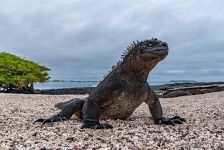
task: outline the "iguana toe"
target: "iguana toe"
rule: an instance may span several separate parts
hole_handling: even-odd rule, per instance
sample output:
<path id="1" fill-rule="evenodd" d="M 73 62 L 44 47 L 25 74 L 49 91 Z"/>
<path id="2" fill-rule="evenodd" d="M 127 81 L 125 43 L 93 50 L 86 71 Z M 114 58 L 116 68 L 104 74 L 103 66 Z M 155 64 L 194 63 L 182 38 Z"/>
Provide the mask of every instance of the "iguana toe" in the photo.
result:
<path id="1" fill-rule="evenodd" d="M 34 123 L 39 122 L 43 123 L 42 124 L 42 126 L 47 123 L 51 123 L 51 124 L 55 122 L 59 122 L 67 120 L 69 120 L 65 117 L 56 115 L 54 116 L 53 116 L 49 118 L 45 119 L 41 118 L 36 120 Z"/>
<path id="2" fill-rule="evenodd" d="M 86 128 L 93 129 L 109 129 L 113 128 L 113 126 L 109 124 L 106 123 L 102 124 L 97 123 L 99 124 L 90 124 L 86 123 L 82 125 L 81 128 L 82 129 Z"/>
<path id="3" fill-rule="evenodd" d="M 174 116 L 176 117 L 168 118 L 163 117 L 159 119 L 158 119 L 156 123 L 158 124 L 171 125 L 180 124 L 184 124 L 182 123 L 187 121 L 185 119 L 178 116 Z"/>

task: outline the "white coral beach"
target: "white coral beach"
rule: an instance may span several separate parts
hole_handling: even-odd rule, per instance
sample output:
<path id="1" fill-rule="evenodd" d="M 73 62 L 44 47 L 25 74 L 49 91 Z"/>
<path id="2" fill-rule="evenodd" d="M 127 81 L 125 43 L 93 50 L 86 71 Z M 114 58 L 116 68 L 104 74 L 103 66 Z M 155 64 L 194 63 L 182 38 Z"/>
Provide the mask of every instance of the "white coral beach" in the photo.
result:
<path id="1" fill-rule="evenodd" d="M 69 121 L 56 123 L 52 126 L 50 125 L 46 125 L 42 127 L 39 123 L 33 124 L 33 121 L 41 117 L 47 117 L 54 114 L 59 111 L 54 106 L 55 103 L 69 100 L 76 97 L 83 97 L 83 95 L 63 95 L 59 96 L 40 95 L 8 94 L 0 93 L 0 149 L 224 149 L 224 92 L 218 92 L 214 93 L 174 98 L 161 99 L 163 109 L 165 116 L 170 116 L 179 115 L 187 119 L 187 123 L 180 125 L 173 126 L 155 125 L 152 121 L 146 104 L 142 104 L 128 120 L 106 120 L 115 127 L 111 130 L 100 130 L 80 129 L 80 123 L 75 116 Z"/>

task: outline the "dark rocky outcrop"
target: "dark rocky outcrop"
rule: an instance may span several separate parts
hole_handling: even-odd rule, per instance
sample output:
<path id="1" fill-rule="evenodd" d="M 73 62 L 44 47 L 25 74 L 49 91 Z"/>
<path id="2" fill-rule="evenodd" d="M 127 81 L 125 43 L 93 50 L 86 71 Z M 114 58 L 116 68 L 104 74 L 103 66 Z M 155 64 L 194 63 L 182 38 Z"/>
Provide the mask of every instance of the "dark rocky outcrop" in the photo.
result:
<path id="1" fill-rule="evenodd" d="M 174 97 L 190 95 L 194 95 L 208 93 L 215 92 L 224 91 L 224 82 L 212 82 L 204 83 L 206 82 L 203 82 L 199 83 L 182 83 L 170 84 L 154 86 L 152 87 L 155 92 L 157 93 L 158 97 L 165 98 L 170 98 Z"/>
<path id="2" fill-rule="evenodd" d="M 35 90 L 36 95 L 37 94 L 41 94 L 54 95 L 62 95 L 77 94 L 87 94 L 94 88 L 92 87 L 86 87 L 82 88 L 70 88 L 54 89 L 39 90 Z"/>

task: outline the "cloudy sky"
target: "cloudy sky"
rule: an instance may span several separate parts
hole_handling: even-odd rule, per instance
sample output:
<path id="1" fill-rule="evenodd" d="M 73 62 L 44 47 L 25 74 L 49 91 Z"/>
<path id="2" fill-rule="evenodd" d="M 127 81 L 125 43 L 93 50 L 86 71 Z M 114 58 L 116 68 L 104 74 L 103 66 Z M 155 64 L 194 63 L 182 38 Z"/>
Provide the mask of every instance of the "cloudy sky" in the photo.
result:
<path id="1" fill-rule="evenodd" d="M 98 80 L 119 60 L 123 50 L 133 41 L 138 40 L 143 40 L 147 38 L 156 37 L 168 43 L 170 48 L 170 52 L 166 60 L 159 64 L 152 73 L 153 78 L 165 78 L 169 76 L 179 76 L 179 79 L 196 79 L 196 76 L 205 80 L 210 80 L 215 78 L 217 80 L 224 80 L 224 13 L 224 2 L 221 0 L 205 0 L 201 1 L 189 0 L 126 0 L 128 1 L 115 0 L 111 1 L 107 0 L 47 0 L 1 0 L 0 11 L 0 50 L 9 52 L 35 61 L 52 69 L 50 73 L 52 79 L 79 80 Z"/>

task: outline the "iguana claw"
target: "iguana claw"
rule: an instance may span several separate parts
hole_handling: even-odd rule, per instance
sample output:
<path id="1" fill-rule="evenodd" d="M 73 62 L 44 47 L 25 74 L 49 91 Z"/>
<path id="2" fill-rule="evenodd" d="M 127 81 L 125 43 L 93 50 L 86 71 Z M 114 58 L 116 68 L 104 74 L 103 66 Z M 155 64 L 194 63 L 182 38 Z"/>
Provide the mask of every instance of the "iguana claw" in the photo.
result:
<path id="1" fill-rule="evenodd" d="M 85 128 L 94 129 L 109 129 L 113 128 L 113 126 L 109 124 L 106 123 L 102 124 L 91 124 L 85 123 L 87 124 L 83 124 L 81 127 L 81 129 Z"/>
<path id="2" fill-rule="evenodd" d="M 163 117 L 161 118 L 156 120 L 156 124 L 173 125 L 178 124 L 182 124 L 182 123 L 187 121 L 185 119 L 178 116 L 174 116 L 176 117 L 168 118 Z"/>
<path id="3" fill-rule="evenodd" d="M 42 123 L 41 127 L 42 126 L 47 123 L 51 123 L 51 124 L 55 122 L 59 122 L 69 120 L 67 118 L 59 115 L 55 115 L 51 117 L 46 119 L 41 118 L 36 120 L 37 121 L 33 121 L 35 122 L 33 123 L 40 122 Z"/>

